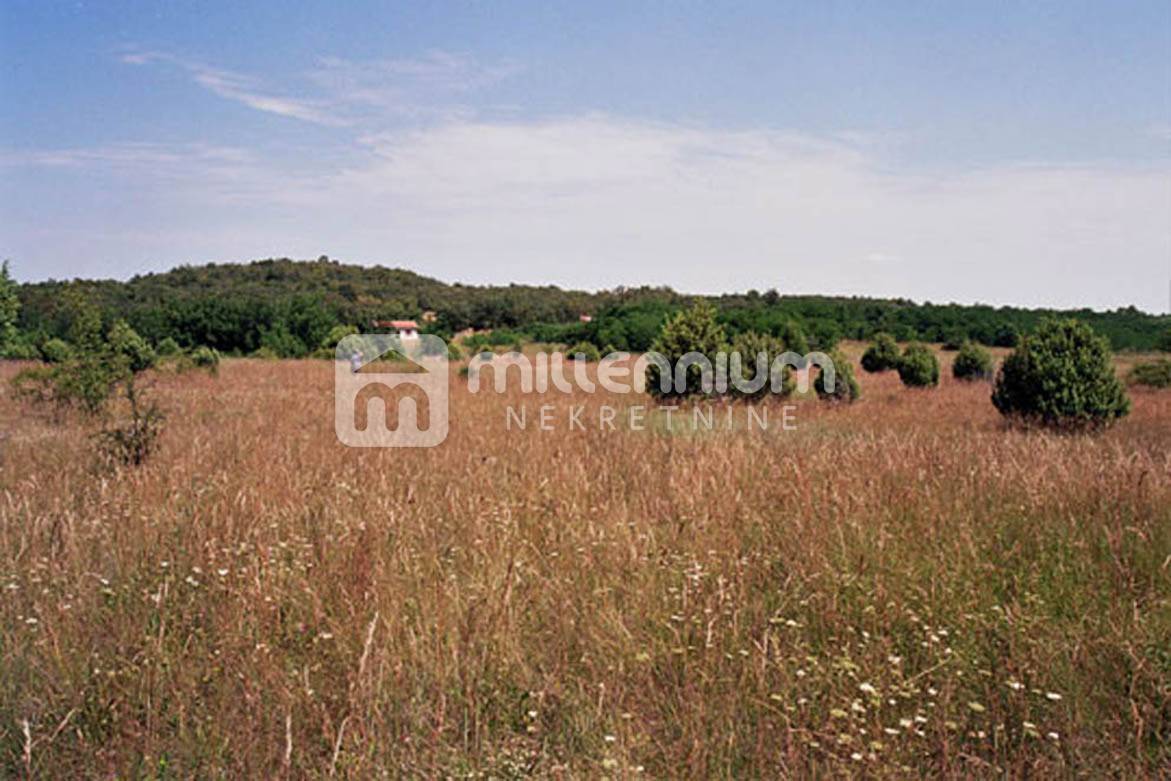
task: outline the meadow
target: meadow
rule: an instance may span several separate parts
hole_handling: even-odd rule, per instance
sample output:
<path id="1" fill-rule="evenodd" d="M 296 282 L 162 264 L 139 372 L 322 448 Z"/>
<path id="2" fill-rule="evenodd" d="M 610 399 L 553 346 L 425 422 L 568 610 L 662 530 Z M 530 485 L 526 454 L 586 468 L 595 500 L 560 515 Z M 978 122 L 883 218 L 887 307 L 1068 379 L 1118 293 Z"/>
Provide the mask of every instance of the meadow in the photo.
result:
<path id="1" fill-rule="evenodd" d="M 505 428 L 505 406 L 524 402 L 518 391 L 473 393 L 453 374 L 451 434 L 441 447 L 417 450 L 345 448 L 334 438 L 332 368 L 326 361 L 225 360 L 217 374 L 160 375 L 151 382 L 169 418 L 159 451 L 144 466 L 113 471 L 96 464 L 80 420 L 0 400 L 0 776 L 41 778 L 718 777 L 1091 776 L 1149 777 L 1171 772 L 1171 393 L 1131 388 L 1132 414 L 1101 435 L 1060 435 L 1007 428 L 989 402 L 989 385 L 954 383 L 944 354 L 944 381 L 938 390 L 905 390 L 894 373 L 860 375 L 864 397 L 852 406 L 796 400 L 795 430 L 669 431 L 661 427 Z M 630 406 L 646 398 L 550 393 L 545 403 Z M 5 385 L 18 367 L 0 366 Z"/>

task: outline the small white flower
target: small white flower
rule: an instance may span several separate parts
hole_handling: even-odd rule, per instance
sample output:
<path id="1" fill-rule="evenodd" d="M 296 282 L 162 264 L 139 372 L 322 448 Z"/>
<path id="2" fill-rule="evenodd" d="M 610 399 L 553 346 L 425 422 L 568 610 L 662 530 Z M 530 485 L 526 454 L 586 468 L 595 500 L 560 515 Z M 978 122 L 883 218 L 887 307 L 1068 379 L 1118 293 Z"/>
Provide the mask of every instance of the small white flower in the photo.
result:
<path id="1" fill-rule="evenodd" d="M 1046 736 L 1049 739 L 1053 741 L 1059 741 L 1059 736 L 1057 732 L 1048 732 Z"/>
<path id="2" fill-rule="evenodd" d="M 875 687 L 867 681 L 859 685 L 859 690 L 866 694 L 871 695 L 877 695 L 877 691 Z"/>
<path id="3" fill-rule="evenodd" d="M 613 735 L 605 735 L 604 737 L 604 741 L 608 743 L 613 743 L 616 741 L 616 737 Z"/>
<path id="4" fill-rule="evenodd" d="M 1054 692 L 1046 692 L 1045 697 L 1051 701 L 1058 701 L 1062 700 L 1062 696 L 1058 693 Z"/>

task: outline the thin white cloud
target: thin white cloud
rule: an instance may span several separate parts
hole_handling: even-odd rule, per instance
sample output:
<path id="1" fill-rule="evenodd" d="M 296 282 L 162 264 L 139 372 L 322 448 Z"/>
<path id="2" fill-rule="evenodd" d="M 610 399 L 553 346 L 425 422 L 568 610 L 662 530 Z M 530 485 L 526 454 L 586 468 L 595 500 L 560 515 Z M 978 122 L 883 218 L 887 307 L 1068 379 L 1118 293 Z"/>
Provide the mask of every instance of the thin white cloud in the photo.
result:
<path id="1" fill-rule="evenodd" d="M 421 130 L 364 134 L 342 168 L 293 161 L 232 167 L 196 160 L 187 165 L 179 195 L 158 187 L 155 259 L 240 259 L 278 255 L 313 258 L 322 253 L 357 261 L 397 263 L 448 280 L 548 282 L 588 287 L 653 283 L 695 292 L 754 288 L 1018 304 L 1109 307 L 1134 304 L 1151 311 L 1165 311 L 1171 241 L 1171 164 L 1005 165 L 927 173 L 896 168 L 872 145 L 761 129 L 724 130 L 588 115 L 530 122 L 449 121 Z M 117 186 L 124 192 L 149 187 L 150 166 L 140 166 Z M 176 235 L 189 237 L 195 221 L 201 229 L 173 249 L 161 240 L 169 220 Z M 139 258 L 145 251 L 129 239 L 104 251 Z"/>
<path id="2" fill-rule="evenodd" d="M 349 124 L 347 120 L 330 110 L 328 106 L 319 101 L 272 94 L 262 89 L 255 78 L 161 52 L 140 52 L 134 51 L 121 55 L 121 61 L 127 64 L 142 66 L 153 63 L 165 63 L 178 67 L 187 73 L 194 82 L 222 98 L 235 101 L 256 110 L 281 116 L 327 126 L 341 126 Z"/>
<path id="3" fill-rule="evenodd" d="M 181 69 L 198 85 L 219 96 L 259 111 L 327 126 L 347 126 L 391 116 L 414 118 L 454 118 L 471 116 L 472 110 L 461 102 L 470 92 L 490 86 L 518 72 L 521 68 L 511 60 L 485 64 L 469 56 L 436 50 L 417 58 L 355 60 L 338 57 L 321 57 L 304 75 L 315 96 L 291 96 L 268 91 L 257 78 L 165 52 L 132 50 L 120 56 L 122 63 L 139 66 L 162 63 Z"/>

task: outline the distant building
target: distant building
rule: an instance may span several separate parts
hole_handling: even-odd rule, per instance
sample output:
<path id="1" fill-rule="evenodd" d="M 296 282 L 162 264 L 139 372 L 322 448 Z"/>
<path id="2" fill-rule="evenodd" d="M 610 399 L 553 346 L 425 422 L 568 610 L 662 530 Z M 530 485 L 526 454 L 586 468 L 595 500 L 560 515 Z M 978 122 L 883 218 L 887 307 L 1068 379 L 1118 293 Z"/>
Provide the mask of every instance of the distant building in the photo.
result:
<path id="1" fill-rule="evenodd" d="M 374 321 L 373 325 L 377 328 L 383 328 L 392 329 L 396 331 L 399 338 L 403 340 L 411 340 L 418 339 L 419 335 L 419 327 L 416 321 L 410 320 L 391 320 L 389 321 Z"/>
<path id="2" fill-rule="evenodd" d="M 582 323 L 590 323 L 592 320 L 592 316 L 588 314 L 579 314 L 579 321 Z"/>
<path id="3" fill-rule="evenodd" d="M 422 320 L 427 323 L 431 323 L 436 322 L 437 318 L 437 313 L 431 310 L 423 311 Z"/>

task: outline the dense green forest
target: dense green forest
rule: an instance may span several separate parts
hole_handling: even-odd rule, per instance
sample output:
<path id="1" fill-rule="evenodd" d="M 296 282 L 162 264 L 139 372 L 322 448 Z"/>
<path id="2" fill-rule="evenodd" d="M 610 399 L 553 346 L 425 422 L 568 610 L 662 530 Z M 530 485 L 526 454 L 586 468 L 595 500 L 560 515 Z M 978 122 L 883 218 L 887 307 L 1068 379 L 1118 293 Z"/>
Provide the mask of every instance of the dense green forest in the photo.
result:
<path id="1" fill-rule="evenodd" d="M 570 343 L 588 340 L 600 348 L 645 350 L 668 315 L 698 298 L 663 288 L 620 288 L 597 292 L 566 290 L 553 286 L 477 286 L 445 283 L 404 270 L 342 264 L 324 257 L 314 261 L 266 260 L 245 264 L 211 264 L 134 277 L 127 281 L 53 281 L 20 285 L 16 340 L 29 352 L 53 338 L 67 339 L 79 311 L 96 309 L 106 324 L 123 319 L 154 344 L 169 338 L 184 347 L 206 345 L 227 353 L 248 354 L 260 349 L 282 356 L 304 356 L 322 347 L 336 325 L 367 326 L 373 319 L 418 318 L 427 310 L 437 314 L 429 329 L 446 337 L 464 329 L 495 329 L 507 341 L 530 339 Z M 751 330 L 782 337 L 788 345 L 825 349 L 841 339 L 863 339 L 885 330 L 899 339 L 956 343 L 968 338 L 989 345 L 1010 345 L 1052 311 L 973 305 L 915 303 L 907 300 L 783 295 L 771 290 L 709 297 L 730 334 Z M 1088 323 L 1120 350 L 1171 349 L 1171 317 L 1146 314 L 1131 307 L 1108 312 L 1079 310 L 1060 312 Z M 592 315 L 592 322 L 580 322 L 581 314 Z"/>

